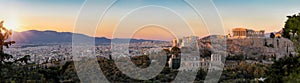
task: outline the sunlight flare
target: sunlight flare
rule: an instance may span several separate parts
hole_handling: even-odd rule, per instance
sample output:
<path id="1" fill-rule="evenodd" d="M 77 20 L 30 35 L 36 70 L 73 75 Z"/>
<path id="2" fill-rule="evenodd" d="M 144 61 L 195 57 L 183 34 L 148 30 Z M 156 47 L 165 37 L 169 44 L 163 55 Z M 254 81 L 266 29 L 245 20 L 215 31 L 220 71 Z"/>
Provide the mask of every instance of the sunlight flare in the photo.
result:
<path id="1" fill-rule="evenodd" d="M 4 23 L 4 28 L 5 26 L 8 30 L 12 30 L 15 31 L 19 29 L 20 25 L 17 19 L 13 18 L 11 19 L 5 20 Z"/>

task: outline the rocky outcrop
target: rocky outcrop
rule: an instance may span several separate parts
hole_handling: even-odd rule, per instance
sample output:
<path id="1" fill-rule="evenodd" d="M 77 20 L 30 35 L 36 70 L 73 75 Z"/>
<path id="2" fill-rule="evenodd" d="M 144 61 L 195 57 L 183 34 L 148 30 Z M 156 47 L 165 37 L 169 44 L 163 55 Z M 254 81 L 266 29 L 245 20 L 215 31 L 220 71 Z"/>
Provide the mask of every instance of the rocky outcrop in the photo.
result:
<path id="1" fill-rule="evenodd" d="M 296 55 L 296 51 L 295 53 L 294 48 L 293 42 L 288 39 L 284 38 L 228 38 L 226 42 L 226 50 L 228 54 L 228 55 L 232 56 L 237 55 L 243 55 L 248 58 L 252 58 L 257 59 L 268 57 L 276 57 L 276 59 L 282 58 L 283 57 L 292 55 Z M 211 41 L 217 40 L 213 38 L 208 38 L 210 39 L 200 39 L 198 43 L 199 47 L 202 47 L 199 49 L 208 49 L 212 51 L 213 49 L 220 48 L 216 45 L 212 45 Z M 211 45 L 206 45 L 209 44 Z"/>

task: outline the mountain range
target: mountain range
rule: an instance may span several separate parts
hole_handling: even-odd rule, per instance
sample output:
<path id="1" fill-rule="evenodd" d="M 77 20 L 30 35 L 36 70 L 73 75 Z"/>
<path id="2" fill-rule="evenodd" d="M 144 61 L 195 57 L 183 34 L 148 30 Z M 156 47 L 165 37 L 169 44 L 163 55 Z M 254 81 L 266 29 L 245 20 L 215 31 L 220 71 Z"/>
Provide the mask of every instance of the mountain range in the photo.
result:
<path id="1" fill-rule="evenodd" d="M 85 39 L 89 39 L 94 38 L 96 44 L 110 44 L 112 40 L 120 41 L 121 40 L 126 40 L 130 38 L 117 38 L 111 39 L 103 37 L 93 37 L 82 34 L 77 33 L 65 32 L 60 32 L 48 30 L 46 31 L 28 30 L 30 31 L 17 32 L 13 32 L 13 35 L 7 40 L 12 40 L 17 42 L 17 44 L 49 44 L 66 43 L 72 43 L 72 39 L 73 35 L 76 35 L 76 37 L 84 38 Z M 130 41 L 131 43 L 146 42 L 146 41 L 159 42 L 159 40 L 153 40 L 135 39 L 130 39 Z"/>

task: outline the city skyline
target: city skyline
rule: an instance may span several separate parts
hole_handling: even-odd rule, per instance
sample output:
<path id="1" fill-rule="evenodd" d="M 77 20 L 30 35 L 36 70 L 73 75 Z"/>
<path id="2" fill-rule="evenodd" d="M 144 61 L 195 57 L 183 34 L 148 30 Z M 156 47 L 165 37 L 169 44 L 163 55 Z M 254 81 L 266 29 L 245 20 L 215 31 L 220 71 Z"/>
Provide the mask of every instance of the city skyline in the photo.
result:
<path id="1" fill-rule="evenodd" d="M 0 20 L 4 20 L 6 27 L 11 28 L 16 31 L 39 30 L 43 31 L 46 30 L 52 30 L 60 32 L 72 32 L 76 22 L 76 18 L 85 0 L 68 1 L 54 0 L 45 0 L 41 1 L 37 0 L 30 0 L 26 1 L 18 0 L 2 0 L 0 3 L 0 9 L 6 12 L 0 12 Z M 232 0 L 228 1 L 218 0 L 213 0 L 214 3 L 221 17 L 225 30 L 230 30 L 230 31 L 234 28 L 241 27 L 253 29 L 258 30 L 265 30 L 268 32 L 278 31 L 283 27 L 286 20 L 286 16 L 296 14 L 300 12 L 300 11 L 296 9 L 300 7 L 300 6 L 296 4 L 300 2 L 300 1 L 292 0 L 288 0 L 284 1 L 280 0 L 253 0 L 249 1 L 243 0 Z M 111 38 L 114 30 L 119 20 L 123 15 L 122 13 L 125 13 L 137 7 L 147 5 L 164 5 L 169 8 L 174 10 L 175 12 L 179 12 L 183 18 L 185 18 L 187 23 L 191 26 L 196 35 L 202 37 L 208 35 L 206 27 L 202 20 L 194 17 L 198 17 L 191 8 L 185 4 L 183 0 L 176 0 L 172 2 L 163 1 L 155 0 L 147 1 L 142 0 L 140 1 L 119 1 L 109 10 L 107 12 L 103 19 L 104 21 L 100 24 L 96 34 L 90 34 L 82 33 L 90 36 L 103 37 Z M 146 39 L 172 40 L 173 36 L 169 31 L 162 29 L 157 26 L 147 26 L 142 30 L 140 30 L 132 36 L 135 38 Z M 166 11 L 153 8 L 152 10 L 157 10 L 155 11 L 147 10 L 141 12 L 149 12 L 153 14 L 158 13 L 163 13 Z M 135 17 L 136 19 L 140 19 L 145 16 Z M 172 22 L 172 18 L 165 17 L 171 20 L 168 22 Z M 190 34 L 179 34 L 185 36 Z M 176 29 L 185 29 L 183 28 L 173 28 Z"/>

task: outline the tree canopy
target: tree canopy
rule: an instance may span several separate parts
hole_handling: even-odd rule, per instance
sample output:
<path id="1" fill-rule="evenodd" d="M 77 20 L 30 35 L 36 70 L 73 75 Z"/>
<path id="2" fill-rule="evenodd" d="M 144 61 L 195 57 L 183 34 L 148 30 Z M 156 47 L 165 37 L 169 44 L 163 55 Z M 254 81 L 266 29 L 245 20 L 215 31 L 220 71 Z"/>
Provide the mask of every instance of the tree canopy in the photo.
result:
<path id="1" fill-rule="evenodd" d="M 268 72 L 268 76 L 266 81 L 269 82 L 274 83 L 272 82 L 278 83 L 285 82 L 292 83 L 296 83 L 300 82 L 299 78 L 300 76 L 300 61 L 300 57 L 298 56 L 288 56 L 290 57 L 283 58 L 277 61 L 269 68 Z M 295 50 L 299 55 L 300 51 L 300 36 L 299 38 L 300 32 L 300 12 L 298 15 L 288 16 L 286 17 L 288 18 L 283 29 L 283 31 L 282 36 L 289 39 L 293 41 L 295 48 Z"/>
<path id="2" fill-rule="evenodd" d="M 300 34 L 300 30 L 299 32 L 300 28 L 300 12 L 297 16 L 296 14 L 291 16 L 287 16 L 288 19 L 287 20 L 285 23 L 285 25 L 283 29 L 283 35 L 282 33 L 283 37 L 291 39 L 292 38 L 296 38 L 294 37 Z"/>

